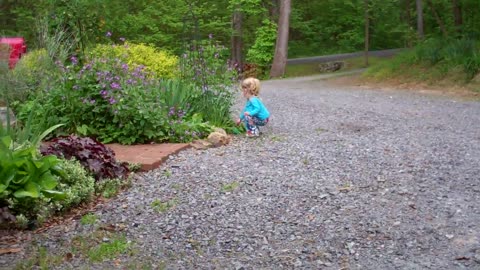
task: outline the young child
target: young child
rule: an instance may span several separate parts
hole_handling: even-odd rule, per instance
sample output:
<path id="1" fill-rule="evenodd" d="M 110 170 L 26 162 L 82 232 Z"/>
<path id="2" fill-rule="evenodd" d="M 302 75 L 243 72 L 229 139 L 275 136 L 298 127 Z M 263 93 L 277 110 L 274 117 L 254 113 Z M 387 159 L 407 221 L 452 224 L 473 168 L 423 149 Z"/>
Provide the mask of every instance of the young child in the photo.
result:
<path id="1" fill-rule="evenodd" d="M 243 121 L 247 130 L 246 137 L 254 137 L 259 136 L 260 132 L 258 127 L 263 126 L 267 124 L 269 120 L 270 114 L 269 112 L 258 96 L 260 91 L 260 81 L 255 78 L 248 78 L 243 80 L 241 84 L 242 92 L 243 96 L 247 99 L 245 106 L 236 122 L 238 126 Z"/>

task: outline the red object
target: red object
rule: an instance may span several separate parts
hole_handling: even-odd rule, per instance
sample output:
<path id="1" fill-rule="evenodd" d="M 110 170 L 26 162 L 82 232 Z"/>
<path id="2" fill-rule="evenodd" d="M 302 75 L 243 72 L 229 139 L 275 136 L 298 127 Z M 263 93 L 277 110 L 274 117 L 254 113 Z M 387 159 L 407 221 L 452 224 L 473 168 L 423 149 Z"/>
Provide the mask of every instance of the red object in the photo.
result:
<path id="1" fill-rule="evenodd" d="M 9 61 L 9 69 L 13 69 L 22 56 L 22 55 L 26 53 L 27 49 L 24 38 L 20 37 L 11 37 L 7 38 L 0 38 L 0 43 L 7 44 L 10 46 L 10 53 L 8 61 Z"/>

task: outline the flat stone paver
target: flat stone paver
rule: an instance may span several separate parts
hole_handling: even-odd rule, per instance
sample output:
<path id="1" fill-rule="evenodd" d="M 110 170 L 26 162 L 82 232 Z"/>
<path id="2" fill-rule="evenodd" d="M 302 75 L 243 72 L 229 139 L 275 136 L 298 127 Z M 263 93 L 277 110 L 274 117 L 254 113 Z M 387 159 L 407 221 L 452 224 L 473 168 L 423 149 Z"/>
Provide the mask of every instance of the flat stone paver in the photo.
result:
<path id="1" fill-rule="evenodd" d="M 153 144 L 131 145 L 107 144 L 115 153 L 116 159 L 123 162 L 135 163 L 136 164 L 141 164 L 141 171 L 148 171 L 159 167 L 169 156 L 189 147 L 189 144 L 181 143 L 165 143 L 163 144 Z"/>

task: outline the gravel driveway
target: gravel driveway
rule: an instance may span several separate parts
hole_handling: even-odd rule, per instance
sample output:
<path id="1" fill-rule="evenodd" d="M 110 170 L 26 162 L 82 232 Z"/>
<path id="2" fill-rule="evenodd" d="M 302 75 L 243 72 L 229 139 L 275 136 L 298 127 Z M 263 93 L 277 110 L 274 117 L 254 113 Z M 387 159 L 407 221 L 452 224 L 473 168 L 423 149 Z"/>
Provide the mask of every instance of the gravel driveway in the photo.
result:
<path id="1" fill-rule="evenodd" d="M 200 151 L 190 149 L 170 158 L 161 168 L 147 173 L 133 183 L 133 187 L 98 209 L 96 225 L 82 225 L 77 221 L 56 227 L 34 238 L 51 253 L 61 254 L 72 245 L 74 236 L 91 234 L 107 226 L 119 230 L 131 244 L 128 253 L 102 263 L 91 263 L 85 257 L 75 256 L 56 266 L 60 269 L 84 267 L 90 269 L 149 269 L 293 269 L 480 269 L 480 103 L 435 96 L 424 96 L 408 91 L 374 91 L 349 87 L 335 88 L 326 81 L 312 77 L 263 82 L 261 96 L 273 115 L 270 126 L 260 138 L 236 137 L 229 146 Z M 11 264 L 20 254 L 0 256 L 0 262 Z"/>

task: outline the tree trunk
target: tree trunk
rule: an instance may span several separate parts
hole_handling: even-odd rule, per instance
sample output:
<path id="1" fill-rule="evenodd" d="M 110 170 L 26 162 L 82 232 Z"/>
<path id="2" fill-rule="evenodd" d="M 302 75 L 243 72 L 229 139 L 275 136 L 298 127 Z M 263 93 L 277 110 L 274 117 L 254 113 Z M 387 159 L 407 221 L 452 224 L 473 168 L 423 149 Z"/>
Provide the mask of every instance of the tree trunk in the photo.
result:
<path id="1" fill-rule="evenodd" d="M 411 0 L 405 0 L 405 20 L 408 27 L 408 30 L 410 30 L 412 26 L 412 22 L 411 7 Z M 408 34 L 406 39 L 406 43 L 407 47 L 411 48 L 413 46 L 412 41 L 410 34 Z M 409 31 L 408 33 L 410 33 Z"/>
<path id="2" fill-rule="evenodd" d="M 277 19 L 279 15 L 280 3 L 281 0 L 271 0 L 271 4 L 269 8 L 269 12 L 270 18 L 274 19 L 275 20 Z"/>
<path id="3" fill-rule="evenodd" d="M 452 0 L 452 5 L 454 17 L 454 22 L 456 30 L 456 31 L 460 33 L 462 28 L 463 22 L 462 12 L 459 0 Z"/>
<path id="4" fill-rule="evenodd" d="M 445 38 L 448 37 L 448 34 L 444 24 L 440 17 L 436 11 L 434 6 L 431 0 L 426 0 L 439 26 L 442 33 Z"/>
<path id="5" fill-rule="evenodd" d="M 233 13 L 232 18 L 232 28 L 233 32 L 231 38 L 231 46 L 232 46 L 231 57 L 232 65 L 242 72 L 243 64 L 243 57 L 242 53 L 243 43 L 242 32 L 243 16 L 240 10 L 236 8 Z"/>
<path id="6" fill-rule="evenodd" d="M 365 16 L 365 38 L 364 36 L 365 44 L 364 54 L 365 56 L 365 67 L 368 67 L 369 63 L 369 21 L 369 13 L 368 0 L 364 0 Z"/>
<path id="7" fill-rule="evenodd" d="M 289 22 L 291 9 L 291 0 L 281 0 L 280 5 L 280 10 L 278 27 L 278 31 L 273 62 L 272 67 L 270 73 L 270 78 L 279 77 L 285 74 L 288 49 L 289 26 Z"/>
<path id="8" fill-rule="evenodd" d="M 424 28 L 423 13 L 423 9 L 422 0 L 416 0 L 417 21 L 417 30 L 419 39 L 424 39 Z"/>

